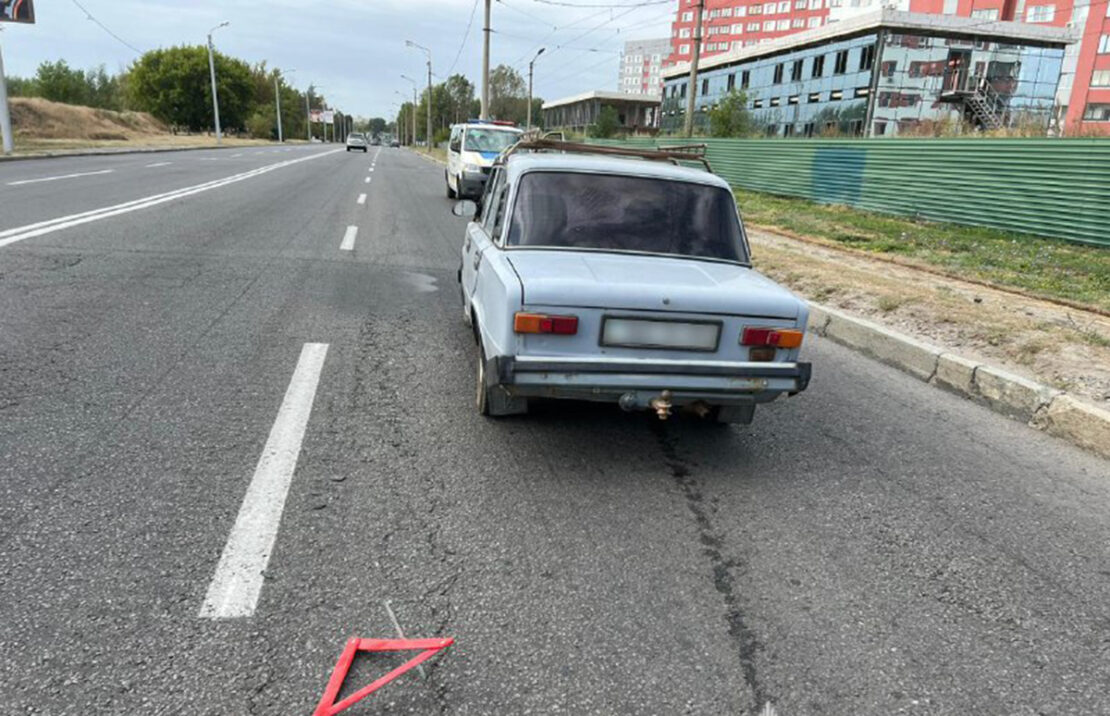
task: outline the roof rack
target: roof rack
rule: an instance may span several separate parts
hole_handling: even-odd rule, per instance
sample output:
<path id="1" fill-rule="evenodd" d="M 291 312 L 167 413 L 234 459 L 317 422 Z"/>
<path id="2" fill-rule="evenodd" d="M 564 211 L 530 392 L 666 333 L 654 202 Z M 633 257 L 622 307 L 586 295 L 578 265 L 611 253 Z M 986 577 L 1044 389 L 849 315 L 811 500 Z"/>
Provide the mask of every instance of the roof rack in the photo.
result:
<path id="1" fill-rule="evenodd" d="M 503 157 L 522 151 L 550 151 L 632 157 L 655 161 L 666 161 L 678 166 L 683 162 L 697 162 L 703 165 L 708 172 L 713 173 L 712 168 L 705 156 L 706 145 L 702 144 L 683 145 L 656 149 L 641 149 L 563 141 L 544 138 L 528 139 L 518 142 L 503 152 Z"/>

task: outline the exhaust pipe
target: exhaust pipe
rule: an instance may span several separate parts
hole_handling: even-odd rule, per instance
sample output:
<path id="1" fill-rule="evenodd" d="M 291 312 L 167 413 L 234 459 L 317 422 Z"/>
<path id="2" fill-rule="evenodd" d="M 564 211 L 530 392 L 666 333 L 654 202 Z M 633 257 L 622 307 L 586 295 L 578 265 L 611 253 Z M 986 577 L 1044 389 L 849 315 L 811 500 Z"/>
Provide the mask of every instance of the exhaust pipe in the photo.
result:
<path id="1" fill-rule="evenodd" d="M 652 409 L 656 411 L 657 417 L 661 420 L 667 420 L 671 413 L 672 407 L 671 399 L 672 395 L 669 390 L 665 390 L 657 397 L 652 399 L 649 404 Z"/>

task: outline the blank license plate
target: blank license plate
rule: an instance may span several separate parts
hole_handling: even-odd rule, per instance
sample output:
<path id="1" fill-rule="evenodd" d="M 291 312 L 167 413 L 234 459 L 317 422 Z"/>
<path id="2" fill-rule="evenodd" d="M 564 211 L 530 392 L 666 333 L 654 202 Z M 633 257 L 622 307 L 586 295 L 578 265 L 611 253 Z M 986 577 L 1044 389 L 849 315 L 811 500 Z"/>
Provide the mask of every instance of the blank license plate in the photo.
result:
<path id="1" fill-rule="evenodd" d="M 601 344 L 606 346 L 648 348 L 660 348 L 703 351 L 715 351 L 718 345 L 720 330 L 720 323 L 675 322 L 617 318 L 605 318 L 603 324 Z"/>

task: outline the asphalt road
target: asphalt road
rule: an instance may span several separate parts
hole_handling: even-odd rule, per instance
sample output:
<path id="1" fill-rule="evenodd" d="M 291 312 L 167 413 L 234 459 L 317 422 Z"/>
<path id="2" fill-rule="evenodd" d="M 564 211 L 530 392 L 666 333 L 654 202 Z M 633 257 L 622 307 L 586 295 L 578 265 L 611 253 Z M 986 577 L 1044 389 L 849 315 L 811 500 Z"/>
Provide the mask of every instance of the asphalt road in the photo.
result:
<path id="1" fill-rule="evenodd" d="M 472 409 L 473 341 L 461 317 L 454 277 L 464 223 L 450 214 L 439 167 L 401 149 L 352 155 L 317 146 L 0 163 L 0 714 L 310 714 L 348 636 L 394 637 L 387 600 L 408 637 L 454 636 L 458 642 L 420 676 L 413 671 L 346 713 L 573 714 L 744 714 L 771 703 L 779 714 L 1110 714 L 1110 464 L 813 336 L 805 349 L 816 370 L 809 392 L 760 410 L 752 427 L 717 428 L 578 405 L 546 405 L 524 418 L 481 420 Z M 245 615 L 215 618 L 204 610 L 259 474 L 281 483 L 283 465 L 288 487 L 260 589 Z M 366 684 L 396 660 L 362 657 L 350 683 Z M 306 344 L 327 344 L 316 373 L 303 357 Z"/>

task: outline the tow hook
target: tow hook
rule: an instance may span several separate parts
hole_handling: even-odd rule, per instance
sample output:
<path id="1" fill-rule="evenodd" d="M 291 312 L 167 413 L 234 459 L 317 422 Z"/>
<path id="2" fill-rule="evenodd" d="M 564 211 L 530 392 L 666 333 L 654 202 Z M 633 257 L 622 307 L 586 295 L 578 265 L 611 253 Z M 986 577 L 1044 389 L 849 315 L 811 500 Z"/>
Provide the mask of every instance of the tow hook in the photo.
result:
<path id="1" fill-rule="evenodd" d="M 672 395 L 669 390 L 665 390 L 657 397 L 652 399 L 649 404 L 651 408 L 655 410 L 660 420 L 667 420 L 671 413 L 672 406 L 671 399 Z"/>

